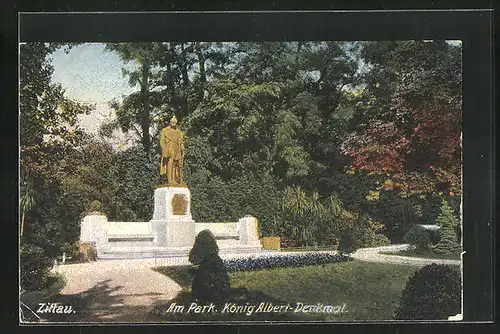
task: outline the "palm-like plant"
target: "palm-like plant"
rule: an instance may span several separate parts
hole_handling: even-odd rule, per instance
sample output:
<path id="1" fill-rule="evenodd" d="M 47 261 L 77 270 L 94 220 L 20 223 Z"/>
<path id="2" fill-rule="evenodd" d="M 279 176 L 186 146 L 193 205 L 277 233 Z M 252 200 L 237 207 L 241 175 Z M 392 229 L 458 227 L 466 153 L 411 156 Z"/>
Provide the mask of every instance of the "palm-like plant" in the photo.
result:
<path id="1" fill-rule="evenodd" d="M 22 237 L 24 229 L 24 225 L 25 217 L 26 213 L 31 210 L 34 204 L 34 198 L 32 182 L 28 181 L 24 181 L 26 182 L 23 182 L 23 187 L 21 188 L 20 205 L 21 220 L 20 233 L 20 237 Z"/>
<path id="2" fill-rule="evenodd" d="M 343 204 L 341 200 L 338 195 L 339 194 L 334 193 L 329 197 L 328 202 L 329 208 L 331 212 L 335 216 L 340 216 L 340 215 L 342 212 L 342 206 Z"/>
<path id="3" fill-rule="evenodd" d="M 291 225 L 290 230 L 292 238 L 307 246 L 315 242 L 315 235 L 318 226 L 316 220 L 319 217 L 324 216 L 325 212 L 325 208 L 321 202 L 318 193 L 314 192 L 310 199 L 304 190 L 299 186 L 294 187 L 285 189 L 283 200 L 283 211 L 290 214 L 290 221 Z"/>
<path id="4" fill-rule="evenodd" d="M 315 238 L 314 234 L 316 230 L 316 226 L 312 223 L 304 216 L 298 216 L 293 219 L 291 228 L 290 229 L 292 238 L 300 243 L 305 245 L 306 247 L 314 242 Z"/>
<path id="5" fill-rule="evenodd" d="M 321 219 L 324 218 L 327 213 L 327 209 L 326 208 L 322 203 L 320 199 L 319 193 L 317 191 L 313 191 L 312 195 L 309 201 L 309 212 L 311 216 L 316 217 Z"/>
<path id="6" fill-rule="evenodd" d="M 283 208 L 288 211 L 295 215 L 299 216 L 303 216 L 307 211 L 309 207 L 309 200 L 304 190 L 300 186 L 296 186 L 292 188 L 286 188 L 284 193 L 283 204 Z"/>

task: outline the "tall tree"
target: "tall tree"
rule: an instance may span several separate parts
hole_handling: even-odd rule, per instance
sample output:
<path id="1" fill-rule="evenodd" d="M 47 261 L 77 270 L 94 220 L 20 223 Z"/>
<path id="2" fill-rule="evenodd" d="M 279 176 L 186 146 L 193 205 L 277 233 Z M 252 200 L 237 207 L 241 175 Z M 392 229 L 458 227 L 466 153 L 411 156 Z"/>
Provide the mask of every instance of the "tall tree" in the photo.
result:
<path id="1" fill-rule="evenodd" d="M 389 73 L 393 81 L 390 88 L 380 92 L 380 82 L 373 83 L 373 77 L 367 83 L 364 100 L 359 111 L 370 118 L 358 118 L 359 123 L 356 129 L 344 143 L 344 153 L 353 158 L 352 171 L 360 171 L 378 175 L 380 184 L 378 190 L 389 190 L 396 189 L 404 196 L 418 195 L 422 197 L 442 193 L 452 196 L 461 192 L 460 174 L 461 170 L 461 61 L 460 48 L 441 41 L 420 42 L 410 41 L 404 42 L 378 43 L 373 51 L 373 43 L 368 44 L 366 52 L 373 52 L 367 59 L 372 67 L 374 77 Z M 391 57 L 381 57 L 377 54 L 382 48 Z M 383 103 L 375 103 L 379 98 Z"/>
<path id="2" fill-rule="evenodd" d="M 156 73 L 154 69 L 157 64 L 157 56 L 159 47 L 158 43 L 112 43 L 106 45 L 106 50 L 116 52 L 124 62 L 135 62 L 135 68 L 134 70 L 122 69 L 122 73 L 127 76 L 131 87 L 139 86 L 139 91 L 133 93 L 124 98 L 122 102 L 114 101 L 110 104 L 116 111 L 119 125 L 123 131 L 127 131 L 132 127 L 136 132 L 139 137 L 146 155 L 150 158 L 151 154 L 151 138 L 150 129 L 152 125 L 152 114 L 151 95 L 154 88 L 155 78 Z"/>
<path id="3" fill-rule="evenodd" d="M 225 71 L 225 65 L 229 62 L 228 55 L 230 51 L 227 43 L 196 42 L 182 43 L 167 42 L 161 44 L 158 59 L 160 67 L 158 84 L 164 87 L 162 91 L 163 103 L 167 105 L 175 110 L 180 121 L 191 113 L 196 109 L 198 105 L 205 97 L 207 83 Z"/>
<path id="4" fill-rule="evenodd" d="M 230 51 L 231 61 L 226 67 L 231 69 L 207 84 L 207 96 L 189 118 L 189 133 L 202 135 L 216 151 L 215 156 L 223 168 L 217 172 L 230 178 L 244 170 L 250 170 L 254 173 L 271 173 L 283 183 L 307 183 L 313 174 L 325 170 L 338 146 L 330 141 L 332 137 L 340 134 L 340 130 L 332 135 L 336 122 L 334 114 L 339 104 L 339 96 L 344 95 L 343 88 L 352 83 L 357 66 L 347 54 L 345 45 L 338 43 L 269 42 L 265 43 L 234 43 L 225 48 Z M 334 95 L 337 105 L 329 100 Z"/>
<path id="5" fill-rule="evenodd" d="M 134 87 L 138 85 L 141 89 L 125 97 L 122 102 L 112 101 L 112 107 L 117 111 L 117 121 L 115 125 L 119 125 L 123 131 L 134 130 L 140 140 L 147 155 L 151 156 L 152 147 L 151 143 L 159 134 L 159 130 L 174 113 L 180 122 L 194 110 L 205 96 L 207 82 L 224 69 L 224 64 L 227 60 L 227 55 L 221 43 L 193 42 L 165 42 L 163 43 L 130 43 L 108 44 L 106 49 L 117 53 L 125 63 L 135 62 L 136 66 L 134 70 L 123 69 L 124 75 L 128 77 L 130 85 Z"/>
<path id="6" fill-rule="evenodd" d="M 83 137 L 83 131 L 77 127 L 77 115 L 89 112 L 94 107 L 90 105 L 81 105 L 66 98 L 61 85 L 52 83 L 51 79 L 53 71 L 50 56 L 54 51 L 64 45 L 44 43 L 27 43 L 20 46 L 20 171 L 23 236 L 24 234 L 24 222 L 30 210 L 45 210 L 49 208 L 40 208 L 32 203 L 39 203 L 39 198 L 43 192 L 43 186 L 44 180 L 51 180 L 53 175 L 50 168 L 54 162 L 78 147 Z"/>

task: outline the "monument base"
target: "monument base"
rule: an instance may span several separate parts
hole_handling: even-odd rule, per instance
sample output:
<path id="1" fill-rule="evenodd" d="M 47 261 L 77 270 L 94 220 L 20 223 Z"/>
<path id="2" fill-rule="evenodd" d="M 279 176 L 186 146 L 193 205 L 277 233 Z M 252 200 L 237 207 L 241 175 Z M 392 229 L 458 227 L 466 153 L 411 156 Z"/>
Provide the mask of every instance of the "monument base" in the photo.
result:
<path id="1" fill-rule="evenodd" d="M 156 189 L 154 195 L 154 207 L 153 220 L 192 220 L 191 211 L 191 195 L 189 189 L 186 187 L 161 187 Z"/>
<path id="2" fill-rule="evenodd" d="M 154 210 L 153 219 L 148 222 L 108 222 L 106 215 L 89 215 L 84 218 L 81 225 L 81 241 L 94 243 L 98 254 L 98 258 L 125 258 L 128 253 L 130 257 L 157 256 L 157 252 L 162 252 L 167 255 L 188 253 L 193 246 L 197 234 L 206 228 L 212 232 L 221 250 L 239 252 L 257 251 L 261 249 L 259 230 L 257 219 L 249 215 L 233 223 L 195 223 L 191 215 L 191 194 L 187 187 L 168 186 L 155 189 L 154 198 Z"/>
<path id="3" fill-rule="evenodd" d="M 194 243 L 196 233 L 194 220 L 189 220 L 152 220 L 150 221 L 152 233 L 154 237 L 153 242 L 155 246 L 164 247 L 192 247 Z"/>

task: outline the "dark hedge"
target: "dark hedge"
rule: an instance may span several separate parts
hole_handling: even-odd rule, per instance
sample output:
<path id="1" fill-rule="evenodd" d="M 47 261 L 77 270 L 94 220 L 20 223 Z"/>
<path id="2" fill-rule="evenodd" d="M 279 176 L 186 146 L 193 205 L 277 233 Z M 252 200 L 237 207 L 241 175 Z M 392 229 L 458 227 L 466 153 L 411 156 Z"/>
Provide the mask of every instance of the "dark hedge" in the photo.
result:
<path id="1" fill-rule="evenodd" d="M 424 267 L 416 272 L 407 282 L 402 294 L 399 306 L 395 313 L 394 318 L 400 320 L 447 320 L 449 316 L 452 316 L 460 313 L 461 305 L 461 285 L 459 267 L 450 266 L 439 264 L 432 264 Z"/>

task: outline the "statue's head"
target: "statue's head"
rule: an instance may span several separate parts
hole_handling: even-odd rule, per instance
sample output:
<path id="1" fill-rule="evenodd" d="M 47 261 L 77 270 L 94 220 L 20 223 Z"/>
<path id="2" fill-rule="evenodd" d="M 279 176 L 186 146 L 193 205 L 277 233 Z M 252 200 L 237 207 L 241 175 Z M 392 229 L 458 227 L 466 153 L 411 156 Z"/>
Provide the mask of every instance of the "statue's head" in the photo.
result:
<path id="1" fill-rule="evenodd" d="M 170 124 L 172 127 L 176 127 L 177 123 L 177 119 L 175 115 L 174 115 L 170 121 Z"/>

